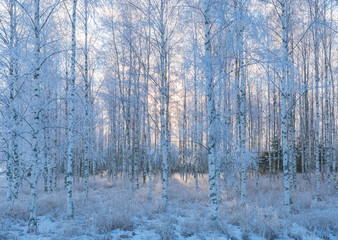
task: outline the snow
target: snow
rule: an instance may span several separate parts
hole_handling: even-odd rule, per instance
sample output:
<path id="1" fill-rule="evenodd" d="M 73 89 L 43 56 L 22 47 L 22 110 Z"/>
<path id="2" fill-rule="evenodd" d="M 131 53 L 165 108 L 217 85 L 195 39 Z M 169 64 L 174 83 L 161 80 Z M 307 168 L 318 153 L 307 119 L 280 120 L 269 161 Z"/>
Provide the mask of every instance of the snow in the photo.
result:
<path id="1" fill-rule="evenodd" d="M 247 191 L 248 203 L 244 206 L 239 204 L 240 194 L 229 185 L 227 191 L 223 190 L 222 201 L 219 205 L 219 224 L 215 224 L 210 221 L 210 215 L 207 176 L 200 177 L 199 190 L 195 190 L 193 177 L 186 182 L 177 175 L 173 175 L 169 182 L 169 204 L 166 210 L 161 199 L 162 187 L 157 175 L 154 182 L 153 200 L 147 201 L 147 185 L 140 184 L 140 189 L 131 193 L 129 189 L 123 189 L 120 181 L 114 186 L 110 179 L 97 177 L 96 186 L 90 186 L 89 199 L 85 202 L 83 190 L 83 182 L 74 182 L 75 219 L 66 219 L 66 191 L 60 182 L 58 188 L 53 193 L 44 193 L 41 185 L 38 190 L 38 233 L 27 233 L 27 227 L 29 200 L 29 191 L 28 184 L 24 183 L 20 192 L 19 199 L 10 205 L 6 204 L 5 178 L 0 176 L 0 239 L 44 240 L 51 239 L 79 239 L 83 240 L 90 239 L 127 239 L 144 240 L 148 239 L 207 240 L 221 239 L 254 240 L 277 239 L 281 240 L 290 239 L 337 240 L 338 206 L 338 197 L 336 192 L 329 196 L 323 196 L 323 201 L 317 201 L 314 197 L 314 189 L 299 177 L 297 191 L 292 191 L 292 198 L 293 202 L 290 215 L 284 211 L 282 205 L 282 180 L 274 179 L 270 185 L 268 178 L 260 177 L 257 188 L 254 180 L 249 178 Z"/>

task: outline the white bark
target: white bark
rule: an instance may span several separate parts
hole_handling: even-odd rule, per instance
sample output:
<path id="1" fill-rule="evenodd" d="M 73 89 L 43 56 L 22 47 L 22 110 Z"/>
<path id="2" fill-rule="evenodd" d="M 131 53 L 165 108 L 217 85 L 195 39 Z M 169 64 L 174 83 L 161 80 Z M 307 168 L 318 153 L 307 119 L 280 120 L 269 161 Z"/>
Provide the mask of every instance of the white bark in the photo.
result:
<path id="1" fill-rule="evenodd" d="M 243 36 L 244 32 L 243 13 L 243 4 L 242 0 L 240 0 L 238 4 L 239 4 L 239 18 L 238 41 L 238 51 L 239 59 L 240 81 L 240 106 L 239 113 L 240 137 L 241 161 L 241 203 L 244 204 L 246 203 L 246 169 L 247 167 L 245 161 L 248 159 L 245 159 L 246 147 L 246 118 L 245 107 L 246 109 L 245 103 L 246 97 L 244 63 L 244 59 L 243 55 L 244 47 Z"/>
<path id="2" fill-rule="evenodd" d="M 93 186 L 95 186 L 96 182 L 96 177 L 95 179 L 96 175 L 96 162 L 94 158 L 92 162 L 92 166 L 93 170 L 92 168 L 93 174 L 92 172 L 93 176 Z"/>
<path id="3" fill-rule="evenodd" d="M 152 197 L 152 163 L 151 148 L 151 144 L 150 125 L 149 107 L 148 84 L 148 78 L 147 81 L 147 90 L 146 111 L 147 117 L 146 115 L 147 127 L 147 137 L 146 142 L 147 140 L 146 146 L 147 150 L 146 151 L 146 156 L 148 160 L 148 172 L 149 170 L 148 177 L 148 199 L 150 200 Z"/>
<path id="4" fill-rule="evenodd" d="M 15 156 L 16 134 L 16 126 L 15 122 L 16 112 L 14 104 L 15 84 L 15 51 L 16 18 L 15 13 L 15 1 L 11 0 L 9 8 L 10 22 L 10 39 L 8 48 L 9 52 L 10 61 L 9 70 L 8 84 L 10 89 L 9 96 L 10 101 L 8 106 L 7 111 L 9 115 L 9 119 L 8 123 L 10 139 L 8 145 L 8 154 L 6 164 L 6 183 L 7 183 L 6 187 L 7 201 L 10 201 L 12 198 L 12 193 L 13 177 L 15 173 L 15 169 L 13 169 L 14 162 Z"/>
<path id="5" fill-rule="evenodd" d="M 72 27 L 72 41 L 71 52 L 72 50 L 71 57 L 71 69 L 70 90 L 69 113 L 68 126 L 69 130 L 68 137 L 69 142 L 68 149 L 67 173 L 66 185 L 67 189 L 67 215 L 70 219 L 74 217 L 74 209 L 72 191 L 73 175 L 73 171 L 72 167 L 74 159 L 74 144 L 75 136 L 74 138 L 75 118 L 75 81 L 76 77 L 75 68 L 76 46 L 76 12 L 77 0 L 73 0 L 72 23 L 71 21 Z"/>
<path id="6" fill-rule="evenodd" d="M 12 157 L 13 171 L 14 181 L 13 192 L 13 196 L 15 199 L 17 198 L 20 180 L 19 165 L 19 152 L 17 139 L 18 135 L 18 124 L 19 126 L 18 117 L 19 117 L 17 112 L 15 100 L 16 89 L 15 88 L 16 83 L 19 77 L 18 74 L 19 69 L 18 68 L 18 55 L 17 57 L 18 52 L 17 41 L 18 41 L 17 36 L 17 21 L 16 4 L 16 0 L 11 0 L 10 5 L 10 93 L 11 115 L 11 139 L 10 143 L 11 147 L 10 153 Z"/>
<path id="7" fill-rule="evenodd" d="M 131 93 L 131 75 L 129 74 L 128 84 L 127 91 L 127 107 L 126 131 L 127 156 L 128 164 L 128 170 L 129 184 L 129 188 L 132 193 L 133 189 L 133 165 L 131 139 Z M 130 59 L 130 69 L 132 68 L 131 57 Z"/>
<path id="8" fill-rule="evenodd" d="M 140 94 L 139 90 L 140 86 L 139 81 L 139 77 L 137 77 L 135 85 L 136 89 L 135 90 L 136 92 L 135 96 L 137 100 L 136 103 L 136 108 L 134 128 L 134 133 L 133 131 L 134 137 L 133 136 L 134 142 L 134 179 L 136 187 L 136 189 L 139 189 L 139 178 L 138 180 L 139 174 L 139 160 L 141 155 L 140 152 L 140 121 L 139 110 Z"/>
<path id="9" fill-rule="evenodd" d="M 188 171 L 187 152 L 187 112 L 187 89 L 185 78 L 183 82 L 184 87 L 183 106 L 183 122 L 182 131 L 183 135 L 182 144 L 182 156 L 184 165 L 184 169 L 185 181 L 187 182 L 188 175 Z"/>
<path id="10" fill-rule="evenodd" d="M 89 84 L 88 67 L 88 20 L 89 16 L 88 11 L 88 0 L 84 0 L 85 10 L 85 24 L 84 22 L 85 28 L 85 45 L 84 49 L 85 65 L 84 73 L 85 91 L 85 129 L 84 150 L 84 176 L 85 180 L 84 185 L 85 197 L 87 200 L 88 196 L 88 192 L 89 170 L 89 146 L 90 142 L 89 131 L 89 108 L 90 102 L 89 98 L 90 92 L 89 94 L 90 88 Z"/>
<path id="11" fill-rule="evenodd" d="M 216 221 L 218 217 L 218 211 L 216 191 L 216 185 L 215 181 L 216 175 L 216 154 L 215 150 L 216 144 L 215 133 L 216 113 L 214 95 L 214 89 L 213 72 L 211 54 L 211 36 L 210 10 L 211 6 L 208 0 L 203 0 L 203 4 L 204 22 L 205 20 L 204 28 L 205 40 L 204 38 L 205 52 L 205 73 L 207 89 L 207 114 L 209 126 L 208 131 L 208 144 L 207 148 L 208 154 L 209 178 L 210 203 L 211 209 L 211 220 Z"/>
<path id="12" fill-rule="evenodd" d="M 331 115 L 332 133 L 332 156 L 333 160 L 332 164 L 333 176 L 333 189 L 337 189 L 337 171 L 336 166 L 337 162 L 336 149 L 336 122 L 335 118 L 336 116 L 335 109 L 334 104 L 335 106 L 335 94 L 336 96 L 334 84 L 334 79 L 333 76 L 331 80 L 332 92 L 332 111 Z"/>
<path id="13" fill-rule="evenodd" d="M 295 83 L 294 77 L 295 77 L 294 71 L 294 67 L 292 65 L 293 61 L 294 63 L 294 58 L 293 51 L 290 55 L 290 60 L 288 66 L 289 75 L 288 82 L 288 89 L 289 103 L 288 107 L 289 115 L 288 136 L 289 146 L 289 170 L 291 174 L 290 175 L 290 189 L 295 189 L 296 187 L 296 152 L 295 147 L 296 143 L 295 138 L 295 122 L 296 116 L 295 118 L 296 111 L 295 107 L 296 107 Z M 292 34 L 291 37 L 291 41 L 290 45 L 291 49 L 293 49 L 293 45 Z"/>
<path id="14" fill-rule="evenodd" d="M 283 45 L 282 66 L 282 90 L 281 94 L 282 100 L 281 107 L 282 129 L 282 151 L 283 163 L 284 185 L 284 205 L 289 212 L 290 206 L 290 198 L 289 167 L 289 163 L 287 135 L 287 122 L 288 124 L 287 117 L 287 91 L 286 87 L 287 79 L 287 70 L 289 62 L 288 53 L 288 44 L 287 21 L 287 0 L 281 0 L 281 7 L 282 15 L 281 13 L 283 35 L 282 38 Z"/>
<path id="15" fill-rule="evenodd" d="M 304 54 L 304 58 L 303 56 L 304 62 L 304 83 L 305 87 L 304 92 L 305 90 L 304 99 L 304 104 L 305 130 L 304 138 L 305 136 L 304 146 L 305 144 L 304 151 L 304 156 L 302 156 L 302 173 L 303 177 L 305 173 L 305 161 L 311 156 L 310 139 L 310 135 L 309 137 L 310 132 L 309 125 L 310 124 L 309 117 L 309 104 L 308 89 L 309 91 L 308 82 L 308 72 L 309 70 L 307 66 L 308 66 L 307 59 L 308 57 L 306 48 L 304 48 L 303 52 Z M 317 123 L 315 127 L 317 130 Z"/>
<path id="16" fill-rule="evenodd" d="M 30 168 L 30 174 L 31 176 L 29 181 L 30 189 L 30 216 L 28 224 L 29 231 L 34 231 L 37 229 L 36 206 L 36 190 L 38 174 L 39 150 L 39 146 L 38 141 L 40 125 L 40 115 L 39 111 L 40 103 L 40 45 L 40 0 L 34 0 L 34 33 L 35 37 L 34 46 L 34 70 L 33 75 L 34 83 L 34 95 L 33 99 L 34 103 L 34 114 L 34 119 L 32 136 L 33 156 Z"/>
<path id="17" fill-rule="evenodd" d="M 328 61 L 327 50 L 326 39 L 323 39 L 324 43 L 323 45 L 324 47 L 325 67 L 324 65 L 325 70 L 325 74 L 324 72 L 325 78 L 325 113 L 326 117 L 325 128 L 325 149 L 326 157 L 325 155 L 326 160 L 326 164 L 327 170 L 326 169 L 327 175 L 327 185 L 329 195 L 331 192 L 331 173 L 330 148 L 330 133 L 331 135 L 330 131 L 330 113 L 329 96 L 329 92 L 328 87 L 329 89 L 328 69 Z"/>
<path id="18" fill-rule="evenodd" d="M 166 125 L 165 114 L 166 96 L 166 86 L 165 53 L 165 35 L 164 16 L 165 0 L 161 0 L 160 19 L 161 51 L 160 55 L 161 67 L 161 86 L 160 84 L 161 90 L 160 89 L 161 97 L 160 119 L 161 123 L 161 142 L 162 160 L 163 176 L 162 180 L 163 188 L 163 199 L 166 206 L 168 202 L 168 153 L 166 141 Z"/>
<path id="19" fill-rule="evenodd" d="M 271 184 L 272 176 L 272 166 L 271 149 L 271 109 L 270 92 L 271 89 L 270 84 L 271 86 L 270 80 L 271 82 L 270 75 L 270 69 L 268 65 L 268 70 L 267 74 L 268 80 L 268 152 L 269 170 L 269 179 Z"/>
<path id="20" fill-rule="evenodd" d="M 315 132 L 315 142 L 316 174 L 316 186 L 317 196 L 319 199 L 320 195 L 320 177 L 319 152 L 319 123 L 320 119 L 319 106 L 319 84 L 320 80 L 319 75 L 319 55 L 318 57 L 319 51 L 319 47 L 318 32 L 317 25 L 316 23 L 314 30 L 314 51 L 315 71 L 315 91 L 316 107 L 316 111 Z M 318 8 L 318 6 L 315 6 L 315 19 L 317 18 Z"/>
<path id="21" fill-rule="evenodd" d="M 8 153 L 6 164 L 6 198 L 8 202 L 12 199 L 12 158 L 10 154 L 11 153 Z M 10 152 L 11 149 L 9 149 L 9 152 Z"/>
<path id="22" fill-rule="evenodd" d="M 146 155 L 148 162 L 148 199 L 151 200 L 152 196 L 152 166 L 151 145 L 151 140 L 150 123 L 149 102 L 149 86 L 150 70 L 151 38 L 151 14 L 150 7 L 151 9 L 151 4 L 150 0 L 148 0 L 148 33 L 147 46 L 148 50 L 147 55 L 146 86 L 146 101 L 145 105 L 146 109 L 145 113 L 146 115 L 146 132 L 147 130 L 146 137 Z"/>
<path id="23" fill-rule="evenodd" d="M 197 43 L 197 40 L 195 40 L 197 37 L 194 36 L 194 130 L 193 141 L 194 141 L 193 146 L 194 167 L 195 187 L 195 189 L 198 189 L 198 158 L 199 160 L 198 151 L 198 144 L 197 146 L 198 136 L 198 110 L 197 91 L 197 51 L 196 47 Z M 195 28 L 194 33 L 195 34 L 196 33 L 196 29 Z"/>
<path id="24" fill-rule="evenodd" d="M 332 110 L 331 115 L 332 133 L 332 151 L 333 161 L 332 165 L 333 175 L 333 189 L 336 190 L 337 188 L 337 176 L 336 163 L 337 159 L 336 154 L 336 126 L 335 121 L 336 117 L 335 108 L 335 85 L 333 77 L 331 73 L 331 78 L 332 96 Z"/>

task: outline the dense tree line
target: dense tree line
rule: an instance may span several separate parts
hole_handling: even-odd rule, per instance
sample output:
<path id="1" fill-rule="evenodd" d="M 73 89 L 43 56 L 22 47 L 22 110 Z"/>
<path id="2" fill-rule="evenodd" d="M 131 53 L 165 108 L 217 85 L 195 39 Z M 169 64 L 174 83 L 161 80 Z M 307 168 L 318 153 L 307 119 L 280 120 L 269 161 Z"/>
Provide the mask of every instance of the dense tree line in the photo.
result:
<path id="1" fill-rule="evenodd" d="M 231 0 L 140 0 L 107 1 L 73 0 L 56 1 L 34 0 L 2 0 L 0 6 L 0 106 L 1 168 L 6 174 L 8 203 L 16 200 L 23 182 L 29 182 L 31 196 L 29 228 L 32 232 L 37 227 L 36 210 L 37 184 L 41 182 L 46 192 L 52 192 L 58 184 L 67 188 L 67 216 L 74 217 L 72 186 L 74 179 L 83 181 L 86 199 L 88 197 L 89 177 L 101 173 L 107 173 L 115 184 L 119 178 L 123 186 L 133 192 L 142 184 L 148 184 L 148 198 L 152 199 L 152 185 L 155 174 L 161 177 L 165 206 L 170 200 L 168 193 L 168 181 L 174 173 L 179 173 L 183 181 L 193 177 L 197 189 L 200 174 L 209 174 L 211 218 L 217 221 L 217 204 L 228 185 L 234 185 L 239 191 L 241 204 L 246 204 L 246 178 L 256 179 L 263 174 L 269 174 L 271 183 L 282 176 L 284 184 L 284 206 L 289 210 L 293 191 L 297 189 L 297 174 L 316 186 L 318 200 L 324 197 L 323 188 L 330 194 L 337 189 L 337 138 L 336 133 L 337 117 L 337 2 L 332 0 L 261 0 L 257 1 Z"/>

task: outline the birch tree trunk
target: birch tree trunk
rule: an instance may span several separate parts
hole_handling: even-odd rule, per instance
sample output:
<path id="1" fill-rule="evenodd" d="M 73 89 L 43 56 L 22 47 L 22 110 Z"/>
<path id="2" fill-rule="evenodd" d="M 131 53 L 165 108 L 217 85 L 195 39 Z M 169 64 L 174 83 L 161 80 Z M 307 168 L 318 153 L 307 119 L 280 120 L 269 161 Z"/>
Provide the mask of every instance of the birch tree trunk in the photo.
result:
<path id="1" fill-rule="evenodd" d="M 9 135 L 10 137 L 8 145 L 8 152 L 6 164 L 6 176 L 7 188 L 6 186 L 7 201 L 10 201 L 12 198 L 12 193 L 13 177 L 18 170 L 13 169 L 15 164 L 16 152 L 16 124 L 15 124 L 17 116 L 16 117 L 16 112 L 14 100 L 15 90 L 15 81 L 16 83 L 15 74 L 15 66 L 16 52 L 15 46 L 16 30 L 15 1 L 11 0 L 9 8 L 10 22 L 10 35 L 8 48 L 10 61 L 9 64 L 9 73 L 8 84 L 10 89 L 9 96 L 9 103 L 7 109 L 9 116 L 8 126 L 9 128 Z M 16 198 L 15 195 L 16 195 L 13 191 L 13 197 Z"/>
<path id="2" fill-rule="evenodd" d="M 85 180 L 84 185 L 85 197 L 87 200 L 88 196 L 88 192 L 89 170 L 89 146 L 90 142 L 89 135 L 89 109 L 90 101 L 89 97 L 90 93 L 89 94 L 90 88 L 89 84 L 88 67 L 88 16 L 89 18 L 88 9 L 88 0 L 84 0 L 85 14 L 84 12 L 85 21 L 84 25 L 85 39 L 84 53 L 85 61 L 84 77 L 85 87 L 85 130 L 84 151 L 84 176 Z"/>
<path id="3" fill-rule="evenodd" d="M 40 0 L 35 0 L 34 3 L 34 41 L 34 70 L 33 74 L 34 86 L 34 95 L 33 99 L 34 105 L 33 111 L 34 117 L 32 137 L 33 157 L 30 168 L 30 178 L 29 182 L 30 188 L 30 215 L 28 225 L 29 232 L 36 231 L 37 227 L 36 208 L 36 190 L 38 175 L 39 151 L 39 146 L 38 142 L 40 125 L 40 108 L 39 110 L 40 102 L 40 44 L 41 46 L 40 39 Z"/>
<path id="4" fill-rule="evenodd" d="M 245 157 L 246 149 L 246 118 L 245 107 L 246 109 L 245 102 L 246 98 L 245 83 L 244 61 L 243 54 L 243 49 L 244 45 L 243 38 L 244 31 L 243 14 L 243 4 L 242 0 L 240 0 L 238 4 L 239 4 L 239 18 L 238 41 L 238 49 L 239 59 L 240 81 L 240 110 L 239 108 L 240 114 L 239 118 L 240 124 L 240 138 L 241 160 L 241 203 L 244 204 L 246 203 L 246 172 L 247 164 L 243 161 L 246 161 Z"/>
<path id="5" fill-rule="evenodd" d="M 149 105 L 148 86 L 149 81 L 147 78 L 147 88 L 146 93 L 147 91 L 146 104 L 146 115 L 147 113 L 146 119 L 147 123 L 147 127 L 146 132 L 147 130 L 146 149 L 146 156 L 148 160 L 148 199 L 150 200 L 152 197 L 152 164 L 151 147 L 151 143 L 150 126 Z"/>
<path id="6" fill-rule="evenodd" d="M 188 175 L 188 171 L 187 152 L 187 134 L 188 130 L 187 125 L 187 88 L 185 79 L 185 75 L 183 83 L 184 87 L 183 106 L 183 124 L 182 131 L 183 135 L 182 144 L 182 156 L 183 158 L 184 168 L 185 182 L 187 182 Z"/>
<path id="7" fill-rule="evenodd" d="M 211 218 L 213 221 L 217 221 L 218 215 L 218 211 L 216 191 L 216 185 L 215 181 L 216 175 L 216 154 L 215 150 L 216 144 L 215 133 L 216 113 L 214 95 L 214 87 L 212 63 L 211 54 L 211 35 L 210 10 L 211 6 L 208 0 L 203 0 L 203 4 L 204 22 L 205 20 L 204 28 L 205 40 L 204 38 L 205 56 L 205 72 L 207 91 L 207 107 L 208 129 L 208 140 L 207 151 L 208 155 L 209 177 L 210 205 L 211 207 Z"/>
<path id="8" fill-rule="evenodd" d="M 136 105 L 135 122 L 134 135 L 134 152 L 135 150 L 134 159 L 134 179 L 136 187 L 136 189 L 139 189 L 139 182 L 138 178 L 139 172 L 138 167 L 139 169 L 139 160 L 141 155 L 140 152 L 140 136 L 139 138 L 140 132 L 140 125 L 139 106 L 140 99 L 139 88 L 139 78 L 138 76 L 135 85 L 136 83 L 136 96 L 137 100 Z"/>
<path id="9" fill-rule="evenodd" d="M 166 63 L 165 56 L 165 35 L 164 16 L 165 0 L 161 0 L 160 13 L 160 28 L 161 46 L 160 50 L 161 78 L 161 104 L 160 111 L 161 133 L 161 140 L 160 145 L 161 143 L 162 161 L 162 169 L 163 173 L 162 177 L 163 191 L 163 199 L 166 206 L 168 202 L 168 156 L 166 140 L 166 119 L 165 121 L 166 99 L 166 86 L 165 61 Z"/>
<path id="10" fill-rule="evenodd" d="M 303 73 L 304 92 L 304 116 L 305 124 L 304 122 L 305 128 L 304 132 L 305 131 L 304 135 L 305 139 L 304 144 L 304 158 L 302 155 L 302 174 L 304 179 L 306 173 L 305 169 L 305 165 L 306 165 L 305 161 L 310 158 L 311 154 L 310 141 L 310 135 L 309 122 L 310 124 L 309 117 L 309 100 L 308 93 L 309 89 L 308 84 L 308 79 L 309 73 L 308 75 L 309 70 L 308 65 L 308 59 L 309 57 L 307 53 L 307 49 L 308 48 L 304 47 L 302 52 L 303 58 Z"/>
<path id="11" fill-rule="evenodd" d="M 284 185 L 284 204 L 288 212 L 290 208 L 290 203 L 289 170 L 289 163 L 287 135 L 287 118 L 288 120 L 287 113 L 287 91 L 286 87 L 287 79 L 287 70 L 289 62 L 288 53 L 288 44 L 287 19 L 287 0 L 281 0 L 281 9 L 282 13 L 281 15 L 283 35 L 282 38 L 283 45 L 282 68 L 282 90 L 281 94 L 282 100 L 281 106 L 282 128 L 282 151 L 283 163 Z"/>
<path id="12" fill-rule="evenodd" d="M 68 124 L 69 132 L 68 136 L 69 138 L 68 152 L 67 171 L 67 178 L 66 182 L 67 194 L 67 215 L 70 219 L 74 217 L 74 209 L 72 191 L 73 175 L 73 171 L 72 167 L 74 159 L 75 151 L 74 143 L 75 137 L 74 138 L 75 118 L 75 80 L 76 76 L 75 69 L 76 45 L 76 12 L 77 0 L 73 0 L 73 7 L 71 23 L 72 25 L 72 41 L 71 52 L 72 50 L 71 59 L 71 69 L 70 90 L 69 113 L 69 120 Z"/>
<path id="13" fill-rule="evenodd" d="M 326 124 L 325 128 L 326 136 L 325 134 L 326 140 L 326 147 L 325 145 L 326 153 L 327 181 L 328 193 L 331 194 L 331 157 L 330 151 L 334 156 L 333 152 L 334 148 L 331 147 L 331 143 L 333 147 L 335 143 L 335 133 L 334 124 L 330 126 L 330 119 L 333 115 L 330 112 L 330 105 L 329 100 L 330 96 L 329 87 L 330 83 L 329 82 L 329 71 L 331 60 L 331 42 L 327 31 L 327 27 L 324 27 L 322 41 L 323 41 L 324 61 L 324 66 L 325 88 L 325 102 L 326 110 L 325 108 L 326 120 Z M 327 3 L 328 2 L 324 1 L 323 21 L 325 25 L 329 25 L 326 19 L 327 9 Z M 334 108 L 334 93 L 333 91 L 332 102 L 332 108 Z M 336 120 L 332 117 L 331 121 L 333 122 Z M 334 83 L 332 87 L 334 90 Z"/>
<path id="14" fill-rule="evenodd" d="M 194 167 L 195 187 L 195 189 L 198 189 L 198 158 L 199 160 L 198 151 L 198 147 L 197 143 L 198 139 L 198 109 L 197 90 L 197 51 L 196 47 L 197 43 L 197 38 L 198 37 L 194 36 L 194 123 L 193 147 Z M 196 29 L 194 29 L 194 34 L 195 36 L 196 30 Z"/>
<path id="15" fill-rule="evenodd" d="M 268 65 L 268 70 L 267 74 L 268 80 L 268 152 L 269 170 L 269 180 L 271 185 L 272 175 L 272 166 L 271 149 L 271 105 L 270 96 L 271 86 L 270 88 L 271 83 L 270 74 L 270 69 Z"/>
<path id="16" fill-rule="evenodd" d="M 6 198 L 8 202 L 10 202 L 12 198 L 12 158 L 10 154 L 11 150 L 9 147 L 9 152 L 7 156 L 6 167 Z"/>
<path id="17" fill-rule="evenodd" d="M 336 190 L 337 188 L 337 173 L 336 166 L 337 162 L 336 149 L 336 122 L 335 104 L 335 99 L 336 95 L 334 83 L 334 79 L 331 73 L 331 77 L 332 95 L 332 110 L 331 114 L 332 134 L 332 156 L 333 160 L 332 164 L 333 176 L 333 189 Z"/>
<path id="18" fill-rule="evenodd" d="M 126 141 L 127 149 L 126 147 L 127 153 L 128 167 L 129 187 L 129 188 L 132 193 L 133 189 L 133 165 L 131 139 L 131 73 L 129 73 L 129 76 L 127 90 L 127 104 L 126 109 L 127 113 L 126 122 Z M 131 72 L 132 65 L 131 61 L 131 57 L 130 56 L 129 65 L 130 70 Z"/>
<path id="19" fill-rule="evenodd" d="M 12 155 L 13 173 L 14 178 L 13 195 L 14 198 L 17 199 L 20 181 L 19 164 L 19 147 L 17 142 L 18 132 L 18 124 L 19 126 L 18 118 L 19 118 L 16 107 L 15 97 L 16 91 L 15 86 L 18 81 L 19 77 L 18 60 L 18 55 L 17 57 L 18 52 L 17 41 L 18 43 L 17 34 L 17 21 L 16 4 L 16 0 L 11 0 L 10 5 L 10 66 L 10 93 L 11 115 L 11 127 L 12 125 L 11 134 L 11 142 L 10 140 L 11 149 L 10 154 Z"/>
<path id="20" fill-rule="evenodd" d="M 295 189 L 296 187 L 296 156 L 295 147 L 296 143 L 295 138 L 295 128 L 296 100 L 295 91 L 294 68 L 292 64 L 294 61 L 293 51 L 290 55 L 290 60 L 288 66 L 289 77 L 288 78 L 288 91 L 289 103 L 288 107 L 289 117 L 288 136 L 289 148 L 289 170 L 291 174 L 290 177 L 290 189 Z M 292 31 L 291 34 L 290 46 L 292 50 L 294 48 L 293 44 Z"/>
<path id="21" fill-rule="evenodd" d="M 146 145 L 146 156 L 148 160 L 148 199 L 150 200 L 152 197 L 152 166 L 151 145 L 151 140 L 150 123 L 149 102 L 149 88 L 150 68 L 150 64 L 151 44 L 151 10 L 150 12 L 151 5 L 150 0 L 148 0 L 148 34 L 147 45 L 148 51 L 147 55 L 146 86 L 146 104 L 145 102 L 146 112 L 145 110 L 147 126 L 146 127 L 147 134 Z"/>
<path id="22" fill-rule="evenodd" d="M 333 175 L 333 189 L 336 190 L 337 188 L 337 178 L 336 163 L 337 159 L 336 154 L 336 125 L 335 121 L 336 117 L 335 108 L 335 94 L 336 96 L 335 90 L 335 86 L 334 79 L 331 68 L 331 64 L 330 66 L 331 83 L 332 93 L 332 110 L 331 114 L 332 134 L 332 153 L 333 161 L 332 165 Z M 329 63 L 331 62 L 330 60 Z"/>
<path id="23" fill-rule="evenodd" d="M 326 156 L 325 154 L 326 163 L 327 171 L 326 169 L 327 175 L 327 185 L 329 195 L 331 192 L 331 173 L 330 148 L 330 113 L 329 96 L 329 92 L 328 87 L 329 89 L 328 68 L 328 56 L 327 51 L 326 36 L 325 36 L 323 40 L 324 56 L 324 65 L 325 73 L 324 71 L 325 83 L 325 113 L 326 117 L 325 128 L 325 150 Z M 324 31 L 324 35 L 326 35 L 326 31 L 325 29 Z"/>
<path id="24" fill-rule="evenodd" d="M 318 67 L 319 62 L 318 57 L 319 59 L 318 53 L 319 55 L 319 45 L 317 24 L 315 24 L 314 29 L 314 51 L 315 71 L 315 91 L 316 107 L 316 111 L 315 132 L 315 144 L 316 174 L 316 184 L 317 198 L 321 197 L 320 196 L 320 176 L 319 153 L 320 155 L 319 148 L 319 123 L 320 119 L 319 106 L 319 80 L 320 82 L 319 73 L 319 65 Z M 317 19 L 318 15 L 318 7 L 316 2 L 315 11 L 315 19 Z"/>

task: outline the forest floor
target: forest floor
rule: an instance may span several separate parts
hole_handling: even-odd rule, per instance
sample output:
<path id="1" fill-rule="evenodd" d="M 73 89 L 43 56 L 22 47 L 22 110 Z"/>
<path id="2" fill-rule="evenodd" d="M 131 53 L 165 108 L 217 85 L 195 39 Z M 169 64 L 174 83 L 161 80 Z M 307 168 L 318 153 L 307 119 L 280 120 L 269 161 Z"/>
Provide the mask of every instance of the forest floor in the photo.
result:
<path id="1" fill-rule="evenodd" d="M 3 173 L 0 177 L 0 239 L 21 239 L 25 240 L 52 239 L 58 240 L 69 239 L 96 239 L 100 240 L 117 239 L 127 239 L 150 240 L 162 239 L 166 240 L 177 239 L 229 239 L 233 240 L 294 239 L 301 240 L 314 239 L 336 240 L 338 235 L 338 190 L 328 196 L 324 186 L 322 191 L 324 196 L 320 202 L 315 197 L 314 178 L 311 186 L 299 175 L 297 190 L 292 190 L 292 204 L 290 213 L 285 212 L 282 204 L 283 196 L 283 190 L 281 177 L 270 182 L 267 177 L 260 177 L 257 183 L 255 179 L 249 178 L 247 184 L 247 203 L 244 207 L 239 204 L 239 194 L 233 186 L 223 190 L 222 200 L 219 206 L 219 224 L 213 224 L 210 219 L 207 176 L 200 177 L 199 190 L 195 190 L 193 176 L 186 183 L 177 175 L 172 176 L 169 182 L 169 204 L 165 210 L 161 198 L 162 186 L 157 176 L 153 189 L 153 197 L 151 201 L 147 200 L 148 185 L 140 184 L 140 188 L 132 193 L 128 188 L 124 189 L 119 181 L 115 186 L 107 176 L 97 177 L 95 186 L 91 183 L 89 193 L 89 198 L 85 202 L 82 182 L 74 182 L 74 192 L 75 218 L 70 220 L 66 218 L 66 192 L 60 181 L 58 189 L 50 193 L 44 193 L 42 186 L 39 186 L 37 206 L 38 222 L 38 230 L 35 234 L 27 233 L 27 223 L 29 216 L 29 188 L 27 183 L 23 184 L 18 200 L 10 205 L 6 204 L 5 177 Z"/>

